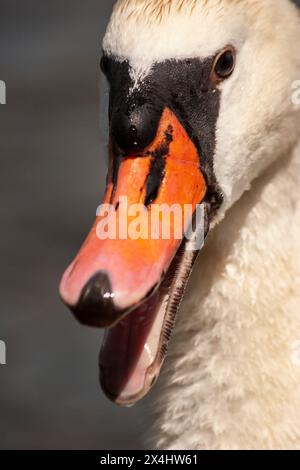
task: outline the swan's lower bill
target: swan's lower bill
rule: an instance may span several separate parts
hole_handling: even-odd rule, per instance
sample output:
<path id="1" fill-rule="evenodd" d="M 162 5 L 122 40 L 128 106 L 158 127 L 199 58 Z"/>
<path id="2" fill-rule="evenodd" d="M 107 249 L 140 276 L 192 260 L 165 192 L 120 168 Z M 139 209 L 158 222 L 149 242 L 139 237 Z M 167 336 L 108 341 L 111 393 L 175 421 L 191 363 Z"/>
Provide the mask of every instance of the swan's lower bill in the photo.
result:
<path id="1" fill-rule="evenodd" d="M 145 396 L 157 380 L 167 352 L 168 345 L 173 329 L 177 313 L 195 260 L 198 252 L 187 249 L 187 242 L 184 241 L 178 251 L 162 283 L 152 296 L 124 318 L 116 326 L 106 330 L 99 358 L 100 380 L 103 390 L 110 399 L 120 405 L 127 406 L 132 405 Z"/>

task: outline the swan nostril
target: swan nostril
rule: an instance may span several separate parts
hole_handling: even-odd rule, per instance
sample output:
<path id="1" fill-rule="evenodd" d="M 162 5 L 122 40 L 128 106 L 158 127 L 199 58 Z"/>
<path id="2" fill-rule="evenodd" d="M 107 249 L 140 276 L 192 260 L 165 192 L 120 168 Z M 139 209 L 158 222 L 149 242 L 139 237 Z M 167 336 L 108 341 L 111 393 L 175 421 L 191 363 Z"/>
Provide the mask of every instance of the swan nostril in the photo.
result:
<path id="1" fill-rule="evenodd" d="M 135 138 L 137 137 L 137 130 L 136 126 L 132 125 L 129 128 L 129 133 L 130 137 Z"/>
<path id="2" fill-rule="evenodd" d="M 132 139 L 132 144 L 134 148 L 138 148 L 138 132 L 136 126 L 132 125 L 129 128 L 129 138 Z"/>
<path id="3" fill-rule="evenodd" d="M 156 109 L 148 104 L 138 105 L 134 102 L 127 105 L 120 113 L 115 109 L 113 112 L 111 123 L 111 133 L 115 142 L 122 151 L 126 154 L 136 154 L 144 150 L 147 146 L 151 144 L 155 138 L 160 118 L 162 113 L 162 109 Z"/>

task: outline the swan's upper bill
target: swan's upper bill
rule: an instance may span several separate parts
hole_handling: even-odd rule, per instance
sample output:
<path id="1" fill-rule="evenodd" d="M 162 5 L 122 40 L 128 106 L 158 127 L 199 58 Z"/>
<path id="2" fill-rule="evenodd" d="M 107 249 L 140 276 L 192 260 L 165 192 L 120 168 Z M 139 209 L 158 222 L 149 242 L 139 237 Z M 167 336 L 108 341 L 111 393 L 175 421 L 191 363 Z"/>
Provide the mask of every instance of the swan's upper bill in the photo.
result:
<path id="1" fill-rule="evenodd" d="M 187 203 L 196 209 L 197 204 L 202 206 L 202 218 L 205 234 L 220 220 L 262 171 L 297 142 L 299 113 L 291 101 L 292 83 L 300 77 L 300 60 L 297 41 L 300 26 L 295 7 L 287 0 L 119 0 L 116 4 L 104 39 L 102 67 L 110 86 L 110 167 L 105 202 L 116 206 L 118 220 L 123 222 L 126 218 L 118 201 L 119 196 L 125 196 L 134 204 L 142 201 L 145 205 L 144 217 L 150 217 L 154 210 L 154 204 L 178 204 L 183 208 Z M 107 394 L 120 404 L 131 404 L 144 395 L 156 379 L 164 357 L 175 317 L 197 254 L 188 251 L 182 230 L 182 239 L 100 240 L 96 233 L 99 217 L 89 237 L 63 278 L 61 286 L 62 298 L 82 322 L 96 326 L 115 326 L 107 332 L 100 360 L 102 384 Z M 193 222 L 191 216 L 184 224 Z"/>

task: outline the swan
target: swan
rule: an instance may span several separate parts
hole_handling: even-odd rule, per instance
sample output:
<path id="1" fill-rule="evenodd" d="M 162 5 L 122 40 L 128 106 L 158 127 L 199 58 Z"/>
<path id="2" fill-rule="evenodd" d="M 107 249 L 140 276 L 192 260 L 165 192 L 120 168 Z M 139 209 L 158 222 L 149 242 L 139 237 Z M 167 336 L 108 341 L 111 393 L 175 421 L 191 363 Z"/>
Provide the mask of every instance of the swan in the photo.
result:
<path id="1" fill-rule="evenodd" d="M 182 230 L 182 239 L 100 239 L 98 229 L 104 216 L 100 212 L 86 241 L 62 278 L 60 292 L 62 299 L 82 324 L 107 328 L 99 360 L 101 384 L 108 397 L 118 404 L 128 406 L 145 396 L 157 379 L 168 349 L 168 356 L 153 395 L 154 422 L 149 441 L 152 447 L 167 449 L 300 449 L 300 205 L 299 201 L 300 167 L 300 107 L 295 98 L 300 77 L 300 22 L 298 9 L 288 0 L 118 0 L 115 5 L 104 39 L 101 66 L 110 86 L 109 120 L 110 124 L 110 163 L 104 204 L 114 207 L 118 223 L 131 218 L 123 212 L 119 197 L 126 195 L 131 203 L 143 202 L 143 220 L 153 213 L 156 202 L 201 208 L 197 227 L 205 240 L 204 247 L 196 247 Z M 191 217 L 184 222 L 191 225 Z"/>

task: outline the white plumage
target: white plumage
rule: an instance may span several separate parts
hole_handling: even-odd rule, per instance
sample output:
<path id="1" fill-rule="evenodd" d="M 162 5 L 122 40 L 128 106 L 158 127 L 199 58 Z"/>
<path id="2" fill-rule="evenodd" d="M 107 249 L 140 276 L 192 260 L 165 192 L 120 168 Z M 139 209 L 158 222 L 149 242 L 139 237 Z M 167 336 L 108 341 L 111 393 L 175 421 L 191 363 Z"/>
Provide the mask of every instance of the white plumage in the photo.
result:
<path id="1" fill-rule="evenodd" d="M 300 110 L 292 101 L 293 83 L 300 78 L 300 54 L 299 50 L 300 24 L 298 12 L 289 0 L 178 0 L 154 1 L 144 0 L 120 0 L 116 5 L 104 42 L 104 50 L 130 61 L 138 82 L 157 60 L 211 55 L 227 44 L 233 44 L 238 50 L 237 66 L 232 78 L 222 84 L 221 108 L 217 126 L 217 141 L 214 167 L 218 182 L 224 194 L 224 202 L 215 225 L 198 260 L 180 312 L 169 354 L 159 385 L 156 400 L 157 417 L 151 441 L 159 448 L 176 449 L 300 449 L 300 241 L 300 167 Z"/>

